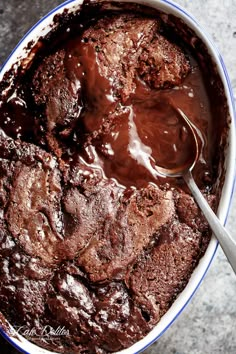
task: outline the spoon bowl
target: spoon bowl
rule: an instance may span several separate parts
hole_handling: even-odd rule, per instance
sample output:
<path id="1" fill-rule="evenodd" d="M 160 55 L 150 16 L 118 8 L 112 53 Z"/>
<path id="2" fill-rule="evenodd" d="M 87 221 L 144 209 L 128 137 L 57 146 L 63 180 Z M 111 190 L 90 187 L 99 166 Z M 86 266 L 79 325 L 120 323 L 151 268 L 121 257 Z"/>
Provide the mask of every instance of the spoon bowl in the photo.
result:
<path id="1" fill-rule="evenodd" d="M 199 157 L 199 146 L 197 136 L 194 129 L 193 125 L 189 119 L 186 115 L 180 108 L 176 108 L 176 110 L 179 115 L 183 120 L 187 129 L 190 134 L 191 144 L 192 149 L 190 157 L 180 166 L 175 166 L 171 168 L 157 165 L 155 165 L 155 168 L 158 173 L 159 174 L 166 177 L 183 177 L 188 171 L 192 171 Z"/>

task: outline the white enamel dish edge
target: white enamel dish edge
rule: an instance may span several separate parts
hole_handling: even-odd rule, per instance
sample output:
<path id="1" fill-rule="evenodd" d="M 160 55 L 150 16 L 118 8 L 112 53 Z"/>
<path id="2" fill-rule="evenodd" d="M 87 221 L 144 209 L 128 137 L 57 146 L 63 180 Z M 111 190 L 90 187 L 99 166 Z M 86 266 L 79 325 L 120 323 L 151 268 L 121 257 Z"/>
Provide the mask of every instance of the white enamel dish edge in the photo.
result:
<path id="1" fill-rule="evenodd" d="M 129 1 L 123 0 L 123 2 L 133 2 L 146 5 L 163 11 L 169 14 L 173 14 L 182 19 L 188 26 L 194 30 L 197 36 L 201 38 L 206 45 L 215 63 L 224 86 L 226 99 L 227 97 L 229 112 L 231 119 L 228 137 L 228 147 L 225 153 L 225 181 L 218 211 L 218 215 L 223 224 L 226 221 L 233 193 L 235 178 L 235 111 L 233 94 L 228 75 L 223 61 L 218 51 L 204 30 L 184 9 L 171 1 L 165 0 L 134 0 Z M 186 306 L 196 291 L 204 277 L 209 267 L 217 249 L 218 243 L 214 236 L 213 236 L 205 253 L 192 275 L 187 285 L 161 320 L 147 336 L 133 345 L 133 346 L 118 353 L 121 354 L 135 354 L 141 352 L 154 342 L 165 332 Z M 32 41 L 37 42 L 39 37 L 47 34 L 51 29 L 52 20 L 55 15 L 63 12 L 65 8 L 72 12 L 78 9 L 79 5 L 84 1 L 80 0 L 70 0 L 65 2 L 53 10 L 36 24 L 24 37 L 9 57 L 0 72 L 0 80 L 7 71 L 15 64 L 17 68 L 17 63 L 23 58 L 27 57 L 27 44 Z M 17 348 L 24 353 L 33 354 L 56 354 L 47 350 L 41 348 L 33 344 L 21 336 L 14 332 L 12 327 L 12 334 L 1 331 L 2 335 Z"/>

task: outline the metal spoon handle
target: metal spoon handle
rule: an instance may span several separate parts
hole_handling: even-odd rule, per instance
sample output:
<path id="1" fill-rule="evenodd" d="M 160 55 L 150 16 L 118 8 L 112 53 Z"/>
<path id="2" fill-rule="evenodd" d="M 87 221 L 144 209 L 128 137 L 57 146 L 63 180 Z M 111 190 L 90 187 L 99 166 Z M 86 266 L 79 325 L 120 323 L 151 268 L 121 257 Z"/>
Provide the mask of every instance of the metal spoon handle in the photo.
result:
<path id="1" fill-rule="evenodd" d="M 194 180 L 190 171 L 183 176 L 183 177 L 191 192 L 194 198 L 204 215 L 210 226 L 212 230 L 219 242 L 229 262 L 235 273 L 236 273 L 236 242 L 221 223 L 216 215 L 210 207 L 206 200 L 203 196 L 196 184 Z"/>

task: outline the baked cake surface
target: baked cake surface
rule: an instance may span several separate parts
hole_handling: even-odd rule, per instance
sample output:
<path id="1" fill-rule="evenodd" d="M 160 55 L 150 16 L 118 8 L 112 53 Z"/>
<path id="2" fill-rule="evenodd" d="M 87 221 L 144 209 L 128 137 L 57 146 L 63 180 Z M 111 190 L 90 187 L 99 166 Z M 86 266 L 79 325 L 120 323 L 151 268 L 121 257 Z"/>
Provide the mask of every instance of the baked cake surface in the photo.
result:
<path id="1" fill-rule="evenodd" d="M 42 329 L 62 327 L 68 331 L 65 336 L 37 336 L 29 339 L 46 348 L 63 353 L 103 353 L 116 352 L 128 347 L 147 334 L 160 319 L 183 289 L 207 246 L 210 236 L 208 225 L 182 181 L 164 178 L 156 175 L 153 161 L 176 163 L 178 154 L 186 155 L 180 144 L 188 144 L 188 134 L 172 106 L 181 107 L 192 120 L 199 132 L 201 155 L 196 167 L 196 179 L 211 206 L 216 207 L 216 197 L 211 189 L 214 179 L 210 150 L 215 143 L 208 139 L 211 122 L 211 101 L 207 95 L 200 65 L 192 52 L 166 30 L 162 17 L 130 12 L 103 11 L 97 18 L 88 19 L 81 24 L 82 15 L 70 28 L 72 33 L 57 39 L 57 44 L 40 51 L 27 71 L 20 74 L 15 83 L 14 91 L 1 95 L 0 172 L 0 309 L 14 326 L 25 326 L 41 333 Z"/>

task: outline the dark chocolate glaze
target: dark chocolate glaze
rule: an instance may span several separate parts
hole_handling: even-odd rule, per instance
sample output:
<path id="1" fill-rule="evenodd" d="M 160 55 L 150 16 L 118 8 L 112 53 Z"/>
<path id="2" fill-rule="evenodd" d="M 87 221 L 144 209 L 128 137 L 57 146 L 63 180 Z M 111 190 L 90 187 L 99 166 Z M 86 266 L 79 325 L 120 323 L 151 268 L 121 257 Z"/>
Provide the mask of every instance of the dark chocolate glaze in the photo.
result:
<path id="1" fill-rule="evenodd" d="M 223 103 L 221 83 L 212 68 L 210 82 L 218 83 L 211 88 L 205 83 L 206 66 L 214 67 L 203 46 L 196 52 L 192 46 L 194 34 L 177 19 L 138 5 L 101 3 L 87 4 L 75 15 L 64 14 L 54 18 L 58 26 L 45 38 L 41 38 L 30 54 L 31 61 L 24 60 L 15 74 L 11 88 L 6 90 L 12 76 L 12 71 L 6 74 L 1 84 L 0 119 L 0 309 L 13 325 L 34 327 L 39 333 L 44 326 L 64 326 L 70 334 L 47 339 L 41 337 L 29 338 L 43 347 L 62 353 L 104 353 L 115 352 L 128 347 L 148 333 L 168 309 L 176 297 L 183 289 L 209 242 L 210 234 L 207 223 L 181 180 L 161 177 L 156 173 L 155 165 L 171 168 L 185 164 L 193 158 L 194 150 L 192 136 L 177 111 L 179 107 L 190 119 L 198 136 L 200 155 L 193 173 L 196 180 L 212 207 L 216 207 L 217 199 L 212 189 L 217 176 L 221 150 L 224 145 L 223 130 L 226 126 L 225 107 L 218 109 L 213 100 L 218 94 L 219 102 Z M 218 112 L 220 122 L 212 135 L 213 112 Z M 175 21 L 178 33 L 171 27 Z M 216 152 L 213 160 L 212 151 Z"/>

